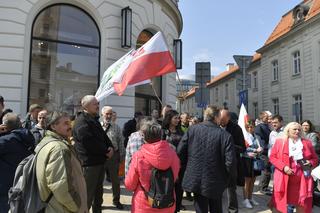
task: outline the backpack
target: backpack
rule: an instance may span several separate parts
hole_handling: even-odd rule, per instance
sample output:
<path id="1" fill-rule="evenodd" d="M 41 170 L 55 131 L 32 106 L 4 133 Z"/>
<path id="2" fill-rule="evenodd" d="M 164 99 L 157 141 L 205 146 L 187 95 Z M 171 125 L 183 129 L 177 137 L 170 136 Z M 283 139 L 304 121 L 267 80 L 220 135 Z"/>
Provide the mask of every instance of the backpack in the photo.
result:
<path id="1" fill-rule="evenodd" d="M 161 209 L 166 208 L 173 206 L 175 202 L 174 195 L 174 180 L 173 173 L 171 167 L 166 170 L 161 170 L 154 168 L 153 167 L 150 182 L 150 188 L 149 192 L 146 191 L 141 184 L 140 184 L 144 192 L 150 206 L 153 208 Z"/>
<path id="2" fill-rule="evenodd" d="M 36 161 L 39 151 L 45 146 L 49 143 L 55 140 L 51 140 L 42 145 L 37 153 L 33 153 L 21 161 L 18 166 L 16 170 L 13 185 L 10 189 L 8 193 L 9 198 L 10 212 L 13 213 L 44 213 L 46 207 L 53 195 L 52 191 L 44 203 L 40 198 L 40 195 L 36 175 Z"/>

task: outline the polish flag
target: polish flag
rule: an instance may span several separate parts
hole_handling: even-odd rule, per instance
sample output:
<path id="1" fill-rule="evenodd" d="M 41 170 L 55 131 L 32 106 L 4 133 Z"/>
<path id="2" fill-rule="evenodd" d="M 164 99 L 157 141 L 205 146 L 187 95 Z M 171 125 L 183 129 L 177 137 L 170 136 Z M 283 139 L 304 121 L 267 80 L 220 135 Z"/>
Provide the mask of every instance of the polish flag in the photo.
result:
<path id="1" fill-rule="evenodd" d="M 174 61 L 168 48 L 164 38 L 161 32 L 157 32 L 150 40 L 137 50 L 132 50 L 130 51 L 107 69 L 101 81 L 100 87 L 95 95 L 99 101 L 105 97 L 115 92 L 119 95 L 122 95 L 127 87 L 134 86 L 150 82 L 150 79 L 154 77 L 161 76 L 168 73 L 176 71 L 176 67 Z"/>
<path id="2" fill-rule="evenodd" d="M 251 141 L 250 135 L 247 131 L 245 127 L 245 125 L 249 120 L 249 115 L 248 115 L 245 107 L 243 103 L 242 102 L 239 115 L 238 124 L 241 127 L 243 135 L 244 135 L 245 143 L 247 147 L 251 144 L 252 144 L 252 139 Z"/>
<path id="3" fill-rule="evenodd" d="M 161 32 L 158 32 L 146 43 L 136 51 L 132 53 L 133 55 L 132 61 L 124 72 L 120 79 L 114 83 L 114 87 L 116 91 L 119 95 L 123 94 L 127 86 L 130 85 L 135 84 L 154 77 L 161 76 L 168 73 L 176 71 L 176 67 L 173 59 Z"/>

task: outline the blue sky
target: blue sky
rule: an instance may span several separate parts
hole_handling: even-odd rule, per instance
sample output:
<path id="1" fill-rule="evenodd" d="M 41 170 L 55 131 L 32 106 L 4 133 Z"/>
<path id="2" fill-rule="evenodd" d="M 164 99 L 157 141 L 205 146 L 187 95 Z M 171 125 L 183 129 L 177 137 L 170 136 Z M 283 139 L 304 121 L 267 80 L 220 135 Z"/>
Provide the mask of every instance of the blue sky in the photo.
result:
<path id="1" fill-rule="evenodd" d="M 179 0 L 179 8 L 182 14 L 183 20 L 183 30 L 181 37 L 183 44 L 183 69 L 177 71 L 181 74 L 195 74 L 195 62 L 202 61 L 211 61 L 211 74 L 216 75 L 225 70 L 227 63 L 235 63 L 233 59 L 233 55 L 251 55 L 262 46 L 273 30 L 283 15 L 303 0 L 209 0 Z"/>

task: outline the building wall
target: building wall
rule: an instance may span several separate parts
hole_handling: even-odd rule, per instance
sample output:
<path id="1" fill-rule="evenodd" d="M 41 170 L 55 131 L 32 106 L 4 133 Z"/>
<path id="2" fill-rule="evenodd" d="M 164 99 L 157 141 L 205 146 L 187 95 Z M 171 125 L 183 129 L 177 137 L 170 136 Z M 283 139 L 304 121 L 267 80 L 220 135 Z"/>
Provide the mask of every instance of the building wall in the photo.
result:
<path id="1" fill-rule="evenodd" d="M 259 90 L 259 94 L 262 98 L 260 101 L 262 107 L 261 110 L 268 110 L 272 111 L 272 98 L 279 98 L 279 109 L 280 113 L 284 118 L 285 122 L 293 121 L 295 118 L 293 115 L 293 96 L 299 94 L 302 96 L 302 110 L 303 112 L 302 119 L 309 119 L 318 126 L 320 125 L 319 114 L 319 103 L 320 73 L 319 71 L 320 59 L 319 55 L 320 51 L 320 35 L 319 20 L 316 20 L 310 24 L 306 24 L 300 29 L 270 47 L 262 52 L 261 67 L 261 81 L 262 85 L 261 92 Z M 292 76 L 293 68 L 293 58 L 292 54 L 298 50 L 300 51 L 301 65 L 301 74 L 296 76 Z M 279 82 L 272 82 L 271 77 L 271 62 L 275 59 L 277 59 L 279 63 Z"/>
<path id="2" fill-rule="evenodd" d="M 0 92 L 5 98 L 5 103 L 7 108 L 12 108 L 14 111 L 23 115 L 26 114 L 27 104 L 31 33 L 32 24 L 37 14 L 44 8 L 50 5 L 60 3 L 65 3 L 72 4 L 81 8 L 91 15 L 97 24 L 101 34 L 101 51 L 100 74 L 101 78 L 106 69 L 113 63 L 126 53 L 128 49 L 121 48 L 121 9 L 129 5 L 133 12 L 132 35 L 132 47 L 135 47 L 136 41 L 141 31 L 148 29 L 155 32 L 161 30 L 167 40 L 170 50 L 173 51 L 173 39 L 178 38 L 181 32 L 182 26 L 182 21 L 180 13 L 175 5 L 176 1 L 168 0 L 161 1 L 141 0 L 126 1 L 122 0 L 18 0 L 13 1 L 0 1 Z M 134 88 L 127 90 L 124 95 L 120 97 L 113 95 L 104 100 L 101 105 L 107 104 L 113 106 L 117 112 L 119 117 L 119 123 L 122 124 L 134 115 Z M 162 83 L 162 102 L 169 104 L 174 105 L 176 100 L 176 91 L 175 74 L 171 73 L 164 77 Z"/>
<path id="3" fill-rule="evenodd" d="M 239 91 L 236 88 L 236 80 L 234 75 L 233 74 L 223 79 L 222 80 L 217 82 L 212 86 L 209 87 L 210 95 L 210 104 L 217 106 L 221 108 L 227 106 L 230 111 L 238 113 L 239 109 L 238 107 L 239 103 L 239 99 L 238 95 Z M 226 95 L 227 91 L 226 90 L 226 83 L 228 86 L 228 95 Z M 218 87 L 218 95 L 217 97 L 217 92 L 216 90 Z"/>
<path id="4" fill-rule="evenodd" d="M 261 71 L 261 67 L 260 62 L 259 63 L 249 67 L 248 72 L 249 75 L 250 73 L 251 81 L 251 87 L 252 88 L 248 89 L 248 104 L 247 111 L 250 116 L 252 119 L 256 119 L 259 114 L 260 110 L 261 112 L 262 95 L 261 97 L 262 89 L 262 81 L 260 76 L 261 74 L 260 69 Z M 257 77 L 257 86 L 255 89 L 254 82 L 254 74 L 252 73 L 256 73 Z M 257 107 L 257 111 L 255 114 L 255 110 L 254 105 L 258 106 Z"/>

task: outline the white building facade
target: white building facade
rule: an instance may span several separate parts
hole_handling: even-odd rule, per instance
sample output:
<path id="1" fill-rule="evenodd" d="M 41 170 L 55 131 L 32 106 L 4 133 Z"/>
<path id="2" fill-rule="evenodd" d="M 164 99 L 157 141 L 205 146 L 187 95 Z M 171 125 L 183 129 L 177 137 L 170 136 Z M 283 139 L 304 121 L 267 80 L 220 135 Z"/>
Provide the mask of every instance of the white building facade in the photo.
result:
<path id="1" fill-rule="evenodd" d="M 320 24 L 320 0 L 305 0 L 282 16 L 280 21 L 271 34 L 263 46 L 257 51 L 250 66 L 247 70 L 251 80 L 251 86 L 248 90 L 248 112 L 251 118 L 258 118 L 259 113 L 266 110 L 270 111 L 274 114 L 280 114 L 284 119 L 285 123 L 293 121 L 300 122 L 307 119 L 311 121 L 315 126 L 320 127 Z M 240 71 L 231 72 L 227 70 L 212 79 L 208 86 L 210 88 L 211 104 L 223 107 L 226 102 L 229 109 L 237 113 L 239 112 L 239 90 L 235 89 L 235 73 Z M 228 90 L 230 94 L 226 95 Z"/>
<path id="2" fill-rule="evenodd" d="M 279 23 L 268 39 L 263 47 L 257 51 L 262 54 L 259 74 L 258 99 L 259 110 L 268 110 L 275 114 L 281 114 L 284 118 L 285 122 L 295 121 L 300 122 L 306 119 L 311 120 L 316 126 L 320 126 L 320 67 L 320 8 L 320 0 L 309 0 L 301 3 L 284 15 Z"/>
<path id="3" fill-rule="evenodd" d="M 105 71 L 108 67 L 132 48 L 138 48 L 160 30 L 164 34 L 172 53 L 174 39 L 178 39 L 182 30 L 182 17 L 178 8 L 177 0 L 133 0 L 129 1 L 119 0 L 15 0 L 13 1 L 0 1 L 0 94 L 4 97 L 6 108 L 12 108 L 17 114 L 25 115 L 30 104 L 38 103 L 51 110 L 63 110 L 74 114 L 79 110 L 81 97 L 88 94 L 94 94 Z M 112 95 L 102 101 L 101 105 L 109 104 L 117 112 L 120 124 L 133 117 L 134 111 L 141 111 L 148 115 L 152 109 L 160 109 L 161 106 L 150 85 L 145 85 L 134 88 L 128 89 L 122 97 Z M 165 76 L 153 79 L 153 85 L 158 95 L 163 103 L 174 105 L 176 101 L 176 75 L 172 73 Z M 121 47 L 122 11 L 125 7 L 130 7 L 132 14 L 132 23 L 129 23 L 132 29 L 131 48 L 125 48 Z"/>

